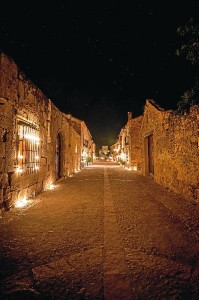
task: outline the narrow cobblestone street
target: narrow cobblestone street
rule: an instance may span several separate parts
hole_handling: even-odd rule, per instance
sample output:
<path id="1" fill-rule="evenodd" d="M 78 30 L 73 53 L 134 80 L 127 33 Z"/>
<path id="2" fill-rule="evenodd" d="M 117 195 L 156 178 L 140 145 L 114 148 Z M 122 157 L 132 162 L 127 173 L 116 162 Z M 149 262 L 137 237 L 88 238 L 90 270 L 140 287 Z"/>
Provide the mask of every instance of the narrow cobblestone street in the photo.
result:
<path id="1" fill-rule="evenodd" d="M 199 205 L 178 196 L 158 185 L 151 178 L 143 176 L 135 172 L 130 172 L 118 165 L 104 163 L 91 165 L 73 176 L 56 182 L 54 189 L 44 192 L 33 199 L 30 205 L 24 208 L 14 208 L 0 219 L 0 259 L 1 299 L 148 299 L 199 299 Z"/>

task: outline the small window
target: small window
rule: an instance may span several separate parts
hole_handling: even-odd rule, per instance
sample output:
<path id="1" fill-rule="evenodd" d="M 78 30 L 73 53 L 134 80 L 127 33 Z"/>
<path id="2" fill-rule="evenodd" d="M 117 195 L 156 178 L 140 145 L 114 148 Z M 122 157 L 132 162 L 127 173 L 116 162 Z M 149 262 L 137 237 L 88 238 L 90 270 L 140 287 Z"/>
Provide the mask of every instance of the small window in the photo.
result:
<path id="1" fill-rule="evenodd" d="M 36 173 L 39 168 L 39 133 L 38 129 L 35 128 L 25 123 L 18 123 L 18 134 L 17 165 L 17 173 L 28 174 Z"/>

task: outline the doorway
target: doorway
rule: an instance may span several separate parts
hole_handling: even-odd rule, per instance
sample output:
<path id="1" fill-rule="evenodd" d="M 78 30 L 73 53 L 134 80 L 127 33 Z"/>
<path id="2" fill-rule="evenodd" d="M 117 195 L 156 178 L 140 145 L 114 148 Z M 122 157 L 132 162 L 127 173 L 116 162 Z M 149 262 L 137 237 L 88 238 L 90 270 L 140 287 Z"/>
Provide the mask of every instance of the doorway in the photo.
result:
<path id="1" fill-rule="evenodd" d="M 59 179 L 61 176 L 61 143 L 60 132 L 57 136 L 56 143 L 56 152 L 55 167 L 56 175 L 56 179 Z"/>
<path id="2" fill-rule="evenodd" d="M 153 176 L 154 174 L 154 145 L 153 134 L 151 134 L 145 137 L 145 164 L 144 173 L 145 175 L 149 175 Z"/>

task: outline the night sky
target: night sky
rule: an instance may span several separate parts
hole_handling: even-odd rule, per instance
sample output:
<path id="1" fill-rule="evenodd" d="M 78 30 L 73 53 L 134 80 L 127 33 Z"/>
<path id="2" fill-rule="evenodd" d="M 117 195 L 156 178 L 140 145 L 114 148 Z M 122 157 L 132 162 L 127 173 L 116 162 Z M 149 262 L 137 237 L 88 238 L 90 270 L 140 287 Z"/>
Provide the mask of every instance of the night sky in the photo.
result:
<path id="1" fill-rule="evenodd" d="M 132 111 L 134 117 L 142 114 L 146 99 L 154 99 L 165 109 L 175 109 L 180 96 L 193 85 L 197 70 L 183 58 L 176 55 L 176 51 L 182 41 L 177 32 L 177 28 L 186 23 L 192 16 L 196 21 L 199 14 L 199 1 L 194 0 L 172 1 L 131 1 L 108 2 L 104 4 L 100 1 L 52 1 L 53 3 L 45 1 L 4 1 L 0 8 L 0 47 L 5 53 L 13 58 L 17 64 L 25 73 L 55 104 L 62 111 L 84 120 L 88 126 L 95 142 L 100 146 L 114 143 L 122 127 L 127 121 L 127 112 Z"/>

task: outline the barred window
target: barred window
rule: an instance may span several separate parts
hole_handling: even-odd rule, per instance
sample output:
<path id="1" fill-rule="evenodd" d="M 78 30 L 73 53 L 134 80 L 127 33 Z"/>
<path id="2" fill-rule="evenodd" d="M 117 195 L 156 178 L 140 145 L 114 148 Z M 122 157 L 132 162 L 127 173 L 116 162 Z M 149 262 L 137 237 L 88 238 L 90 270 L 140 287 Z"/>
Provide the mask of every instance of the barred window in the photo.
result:
<path id="1" fill-rule="evenodd" d="M 19 121 L 18 126 L 18 139 L 17 160 L 17 172 L 19 173 L 26 174 L 30 174 L 34 173 L 38 170 L 39 166 L 39 133 L 38 129 L 28 124 Z"/>

